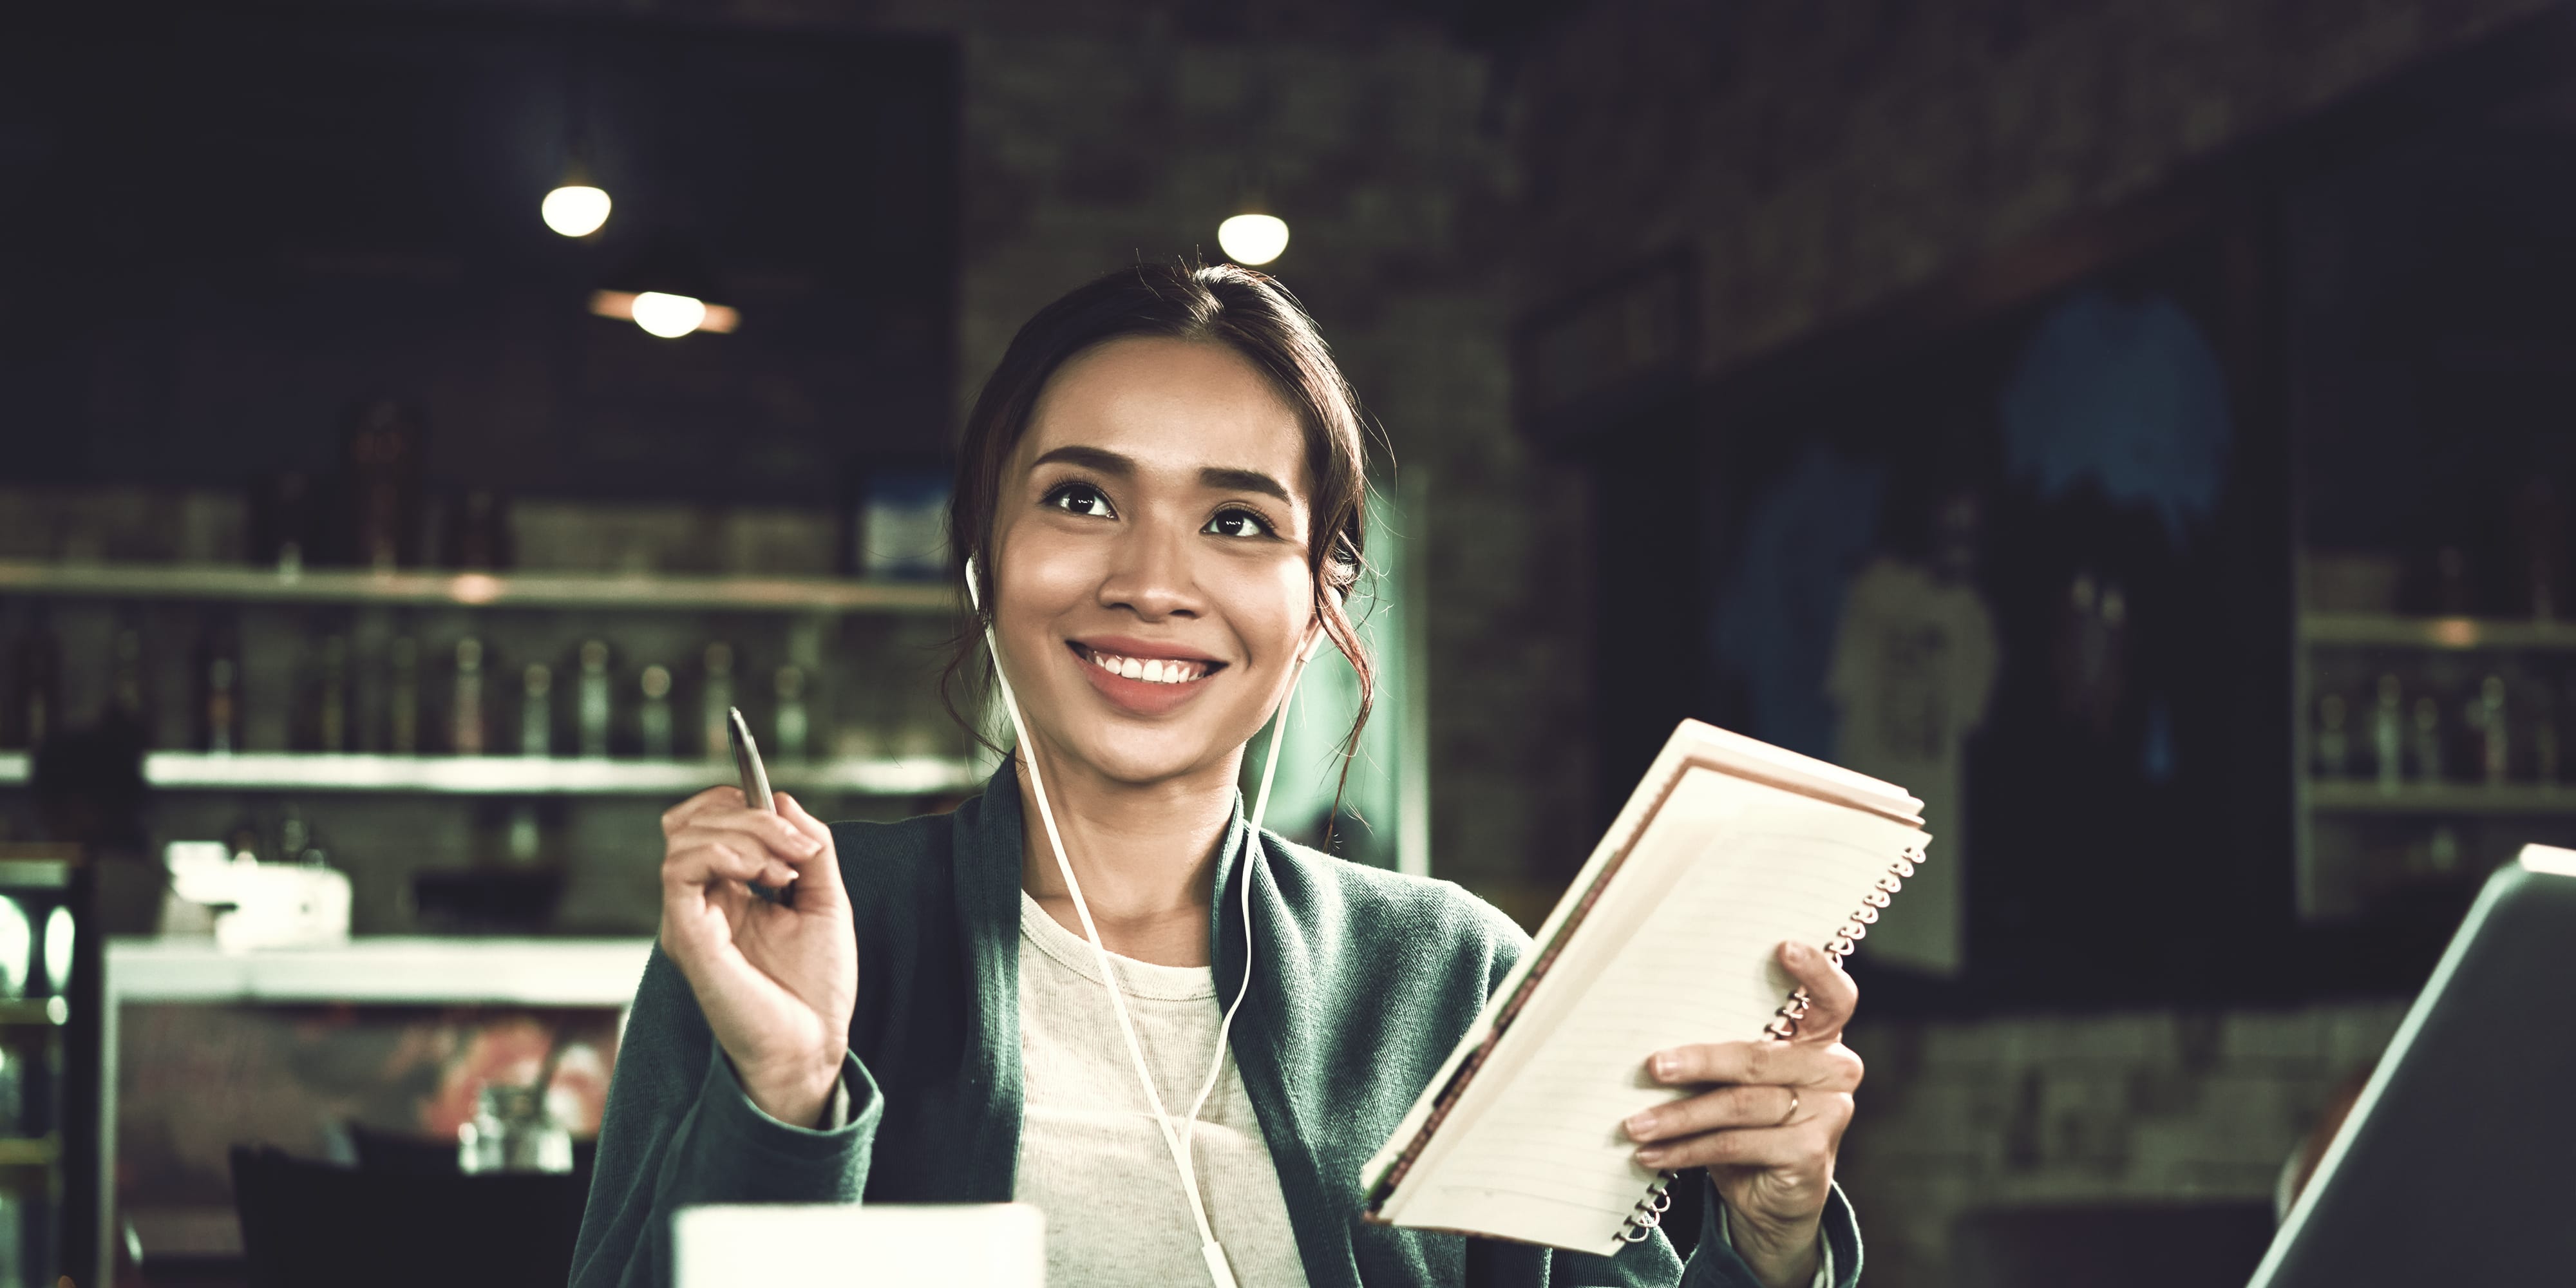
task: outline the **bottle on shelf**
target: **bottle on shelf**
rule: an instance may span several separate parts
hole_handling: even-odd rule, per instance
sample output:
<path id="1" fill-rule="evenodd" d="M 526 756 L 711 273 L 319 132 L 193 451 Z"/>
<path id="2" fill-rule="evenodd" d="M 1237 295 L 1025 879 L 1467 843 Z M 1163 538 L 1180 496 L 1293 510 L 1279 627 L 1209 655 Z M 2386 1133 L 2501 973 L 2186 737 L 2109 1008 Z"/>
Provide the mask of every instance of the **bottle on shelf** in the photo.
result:
<path id="1" fill-rule="evenodd" d="M 647 759 L 666 760 L 673 758 L 673 719 L 670 699 L 672 679 L 669 669 L 657 663 L 643 667 L 640 677 L 641 703 L 637 712 L 641 754 Z"/>
<path id="2" fill-rule="evenodd" d="M 214 755 L 230 755 L 243 750 L 243 711 L 242 674 L 238 636 L 231 622 L 221 619 L 210 625 L 201 641 L 197 667 L 197 744 L 200 749 Z"/>
<path id="3" fill-rule="evenodd" d="M 6 711 L 5 745 L 33 749 L 59 730 L 62 719 L 61 698 L 61 655 L 59 643 L 48 620 L 40 615 L 17 640 L 11 671 L 11 689 Z"/>
<path id="4" fill-rule="evenodd" d="M 384 750 L 393 755 L 415 755 L 421 751 L 419 732 L 421 697 L 418 642 L 411 635 L 401 635 L 390 641 L 387 654 L 388 660 L 386 743 Z"/>
<path id="5" fill-rule="evenodd" d="M 509 568 L 511 554 L 506 503 L 500 495 L 487 489 L 473 489 L 465 492 L 457 505 L 447 563 L 454 567 L 471 571 L 500 571 Z"/>
<path id="6" fill-rule="evenodd" d="M 450 720 L 450 749 L 458 756 L 482 756 L 487 750 L 486 725 L 484 703 L 484 646 L 478 638 L 467 636 L 456 645 Z"/>
<path id="7" fill-rule="evenodd" d="M 2345 703 L 2341 693 L 2328 692 L 2320 697 L 2317 704 L 2316 757 L 2315 772 L 2323 778 L 2342 779 L 2348 771 L 2349 749 Z"/>
<path id="8" fill-rule="evenodd" d="M 141 632 L 130 624 L 119 623 L 111 640 L 110 713 L 149 740 L 152 728 L 148 686 L 144 670 Z"/>
<path id="9" fill-rule="evenodd" d="M 529 867 L 537 865 L 545 854 L 545 831 L 537 804 L 533 801 L 522 799 L 512 803 L 506 820 L 503 856 L 511 867 Z"/>
<path id="10" fill-rule="evenodd" d="M 2428 785 L 2441 783 L 2445 777 L 2440 703 L 2429 694 L 2416 698 L 2412 709 L 2414 754 L 2419 781 Z"/>
<path id="11" fill-rule="evenodd" d="M 350 415 L 344 440 L 344 483 L 352 561 L 382 573 L 418 563 L 422 508 L 422 472 L 424 437 L 419 420 L 401 402 L 389 397 L 374 397 L 359 404 Z"/>
<path id="12" fill-rule="evenodd" d="M 299 715 L 296 742 L 299 750 L 336 754 L 355 750 L 352 737 L 350 644 L 347 636 L 336 631 L 324 635 L 316 645 L 303 711 Z"/>
<path id="13" fill-rule="evenodd" d="M 2473 726 L 2478 736 L 2479 766 L 2483 781 L 2491 787 L 2506 783 L 2509 768 L 2510 737 L 2506 709 L 2506 685 L 2501 675 L 2489 674 L 2481 682 L 2478 695 L 2472 706 Z"/>
<path id="14" fill-rule="evenodd" d="M 594 639 L 583 642 L 578 649 L 579 672 L 577 702 L 580 757 L 587 759 L 605 759 L 609 753 L 609 733 L 611 718 L 611 699 L 608 670 L 609 650 L 603 641 Z"/>
<path id="15" fill-rule="evenodd" d="M 265 477 L 253 486 L 249 507 L 249 547 L 252 564 L 272 568 L 284 579 L 294 579 L 317 554 L 313 482 L 302 472 L 291 471 Z"/>
<path id="16" fill-rule="evenodd" d="M 279 829 L 276 862 L 327 867 L 328 856 L 313 828 L 303 817 L 297 805 L 289 801 L 284 807 Z"/>
<path id="17" fill-rule="evenodd" d="M 809 754 L 810 726 L 805 696 L 805 673 L 801 667 L 790 665 L 779 668 L 774 677 L 776 708 L 774 731 L 778 758 L 790 760 L 802 760 Z"/>
<path id="18" fill-rule="evenodd" d="M 2376 703 L 2373 716 L 2373 747 L 2376 781 L 2382 791 L 2395 791 L 2404 780 L 2402 686 L 2396 674 L 2382 674 L 2376 682 Z"/>
<path id="19" fill-rule="evenodd" d="M 701 689 L 700 754 L 711 759 L 720 759 L 730 755 L 727 728 L 728 712 L 736 703 L 733 678 L 734 654 L 730 644 L 720 641 L 706 645 L 703 656 L 703 679 Z"/>
<path id="20" fill-rule="evenodd" d="M 520 731 L 520 754 L 525 757 L 544 758 L 551 755 L 551 691 L 552 673 L 545 665 L 532 663 L 523 671 Z"/>

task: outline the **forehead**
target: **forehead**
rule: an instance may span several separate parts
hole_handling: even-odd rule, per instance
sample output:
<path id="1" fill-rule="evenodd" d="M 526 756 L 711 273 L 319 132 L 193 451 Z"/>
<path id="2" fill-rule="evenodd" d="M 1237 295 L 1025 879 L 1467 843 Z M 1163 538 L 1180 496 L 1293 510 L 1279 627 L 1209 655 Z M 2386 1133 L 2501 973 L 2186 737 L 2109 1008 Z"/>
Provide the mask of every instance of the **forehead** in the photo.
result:
<path id="1" fill-rule="evenodd" d="M 1305 438 L 1297 412 L 1250 362 L 1222 344 L 1157 337 L 1132 337 L 1109 341 L 1066 362 L 1046 383 L 1016 456 L 1022 465 L 1055 448 L 1073 445 L 1098 448 L 1131 458 L 1142 472 L 1195 475 L 1205 468 L 1255 470 L 1286 482 L 1303 502 L 1312 485 L 1305 472 Z"/>

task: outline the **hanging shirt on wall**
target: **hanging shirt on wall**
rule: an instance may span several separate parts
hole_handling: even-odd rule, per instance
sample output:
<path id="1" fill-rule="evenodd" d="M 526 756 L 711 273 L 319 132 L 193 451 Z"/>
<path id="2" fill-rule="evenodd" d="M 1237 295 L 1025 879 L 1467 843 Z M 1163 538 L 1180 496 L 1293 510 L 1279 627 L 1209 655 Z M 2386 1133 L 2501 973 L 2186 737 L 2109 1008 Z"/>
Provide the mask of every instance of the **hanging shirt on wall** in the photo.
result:
<path id="1" fill-rule="evenodd" d="M 1999 654 L 1990 613 L 1971 584 L 1938 580 L 1913 563 L 1881 555 L 1856 575 L 1847 594 L 1827 678 L 1827 693 L 1839 710 L 1835 760 L 1848 768 L 1901 786 L 1919 797 L 1932 842 L 1926 863 L 1905 884 L 1905 913 L 1871 929 L 1867 944 L 1871 959 L 1944 976 L 1957 975 L 1964 967 L 1964 870 L 1967 856 L 1962 757 L 1965 739 L 1983 722 L 1994 683 Z"/>

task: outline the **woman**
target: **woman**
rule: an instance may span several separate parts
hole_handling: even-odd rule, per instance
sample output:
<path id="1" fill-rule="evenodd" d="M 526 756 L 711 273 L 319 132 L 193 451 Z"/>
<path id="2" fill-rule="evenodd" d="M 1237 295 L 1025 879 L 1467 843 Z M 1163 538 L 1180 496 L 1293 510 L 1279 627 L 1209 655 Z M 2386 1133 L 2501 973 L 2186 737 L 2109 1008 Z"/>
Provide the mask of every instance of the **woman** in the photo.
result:
<path id="1" fill-rule="evenodd" d="M 577 1286 L 663 1282 L 673 1210 L 706 1202 L 1034 1202 L 1047 1212 L 1050 1284 L 1652 1284 L 1793 1287 L 1858 1279 L 1857 1231 L 1829 1178 L 1861 1067 L 1838 1038 L 1855 990 L 1821 954 L 1784 945 L 1781 961 L 1818 1000 L 1793 1044 L 1715 1043 L 1652 1054 L 1647 1074 L 1698 1094 L 1622 1125 L 1647 1167 L 1708 1170 L 1719 1201 L 1687 1269 L 1660 1235 L 1608 1259 L 1363 1223 L 1358 1175 L 1529 941 L 1509 920 L 1456 887 L 1347 864 L 1246 826 L 1236 785 L 1246 744 L 1284 702 L 1302 653 L 1327 638 L 1368 682 L 1372 668 L 1341 602 L 1362 567 L 1363 439 L 1355 401 L 1310 322 L 1267 278 L 1235 268 L 1142 268 L 1104 276 L 1041 311 L 1017 336 L 969 416 L 950 531 L 1021 739 L 982 794 L 945 817 L 827 827 L 782 793 L 776 815 L 750 811 L 733 787 L 705 791 L 666 814 L 661 940 L 637 995 L 610 1095 L 574 1276 Z M 778 903 L 749 890 L 795 884 Z"/>

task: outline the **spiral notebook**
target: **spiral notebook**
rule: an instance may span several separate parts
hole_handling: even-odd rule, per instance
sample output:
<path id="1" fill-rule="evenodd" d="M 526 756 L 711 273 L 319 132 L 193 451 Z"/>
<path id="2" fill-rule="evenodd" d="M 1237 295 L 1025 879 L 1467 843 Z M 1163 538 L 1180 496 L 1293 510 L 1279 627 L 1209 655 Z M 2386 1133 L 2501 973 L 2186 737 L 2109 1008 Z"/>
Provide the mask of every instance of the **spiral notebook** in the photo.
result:
<path id="1" fill-rule="evenodd" d="M 1839 959 L 1850 953 L 1924 855 L 1920 801 L 1892 785 L 1693 720 L 1680 724 L 1534 940 L 1363 1175 L 1367 1219 L 1398 1226 L 1446 1230 L 1608 1255 L 1651 1234 L 1662 1216 L 1673 1175 L 1638 1166 L 1620 1124 L 1632 1113 L 1688 1094 L 1649 1081 L 1642 1064 L 1654 1051 L 1689 1043 L 1793 1037 L 1807 1001 L 1773 956 L 1781 941 L 1810 942 Z"/>

